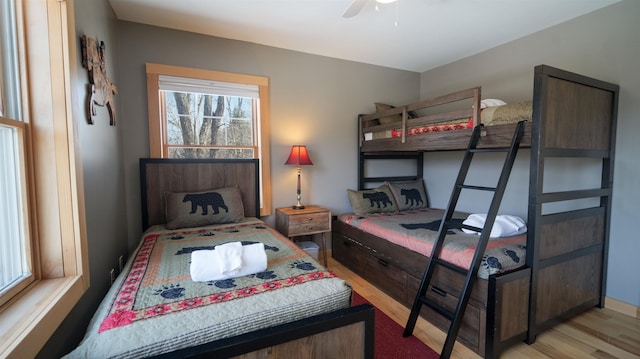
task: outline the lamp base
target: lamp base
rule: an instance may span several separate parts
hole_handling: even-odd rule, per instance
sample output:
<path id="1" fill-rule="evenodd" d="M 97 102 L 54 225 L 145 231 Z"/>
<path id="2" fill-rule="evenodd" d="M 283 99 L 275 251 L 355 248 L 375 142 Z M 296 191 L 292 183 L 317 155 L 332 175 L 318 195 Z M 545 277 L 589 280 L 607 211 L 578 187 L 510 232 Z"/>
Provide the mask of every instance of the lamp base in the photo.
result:
<path id="1" fill-rule="evenodd" d="M 305 208 L 305 206 L 300 204 L 295 204 L 297 205 L 292 206 L 292 209 L 296 210 L 300 210 Z"/>

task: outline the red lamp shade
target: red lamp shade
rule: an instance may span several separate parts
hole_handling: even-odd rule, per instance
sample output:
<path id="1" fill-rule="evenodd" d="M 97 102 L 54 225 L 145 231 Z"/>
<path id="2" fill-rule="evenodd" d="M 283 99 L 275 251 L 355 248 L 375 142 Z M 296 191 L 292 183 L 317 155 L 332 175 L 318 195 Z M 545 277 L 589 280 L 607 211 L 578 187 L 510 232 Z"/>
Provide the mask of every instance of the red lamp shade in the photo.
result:
<path id="1" fill-rule="evenodd" d="M 309 157 L 306 146 L 302 145 L 293 145 L 289 156 L 285 164 L 288 165 L 295 165 L 299 166 L 304 165 L 314 165 Z"/>

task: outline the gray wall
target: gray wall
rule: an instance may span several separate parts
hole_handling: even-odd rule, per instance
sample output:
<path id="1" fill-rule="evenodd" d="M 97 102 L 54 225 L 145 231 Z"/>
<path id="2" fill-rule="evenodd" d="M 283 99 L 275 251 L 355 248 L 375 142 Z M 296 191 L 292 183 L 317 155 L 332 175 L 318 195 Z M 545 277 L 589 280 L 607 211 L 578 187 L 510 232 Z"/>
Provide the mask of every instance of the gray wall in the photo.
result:
<path id="1" fill-rule="evenodd" d="M 123 129 L 129 235 L 129 248 L 138 242 L 141 231 L 138 158 L 149 156 L 145 63 L 154 63 L 208 69 L 220 71 L 265 76 L 270 79 L 270 112 L 271 174 L 274 208 L 295 204 L 296 168 L 284 165 L 292 144 L 306 144 L 314 166 L 304 166 L 302 176 L 302 203 L 324 205 L 337 214 L 350 209 L 345 189 L 357 187 L 357 128 L 355 119 L 357 114 L 375 111 L 374 102 L 381 101 L 397 104 L 418 100 L 420 74 L 296 52 L 248 43 L 122 21 L 118 23 L 120 41 L 119 84 L 122 115 L 121 124 Z M 274 215 L 264 219 L 273 225 Z"/>
<path id="2" fill-rule="evenodd" d="M 110 286 L 109 270 L 113 268 L 118 275 L 118 256 L 127 254 L 126 211 L 122 148 L 122 126 L 109 126 L 108 110 L 104 107 L 98 107 L 98 113 L 93 125 L 88 124 L 85 117 L 75 119 L 76 137 L 80 147 L 80 153 L 83 170 L 90 273 L 90 287 L 68 316 L 41 351 L 38 357 L 49 358 L 58 358 L 73 349 L 81 339 L 93 313 Z M 83 110 L 86 91 L 85 85 L 89 83 L 88 72 L 81 65 L 80 36 L 85 35 L 104 42 L 108 77 L 118 88 L 122 88 L 118 76 L 118 48 L 117 23 L 111 7 L 106 0 L 83 0 L 74 2 L 76 29 L 78 38 L 77 43 L 78 69 L 82 83 L 71 89 L 75 107 L 79 105 Z M 116 113 L 120 109 L 121 95 L 115 98 Z M 81 109 L 78 113 L 85 113 Z"/>
<path id="3" fill-rule="evenodd" d="M 637 184 L 640 173 L 637 156 L 640 150 L 640 73 L 637 68 L 640 55 L 640 24 L 640 1 L 627 0 L 474 56 L 421 74 L 421 98 L 478 85 L 482 86 L 483 98 L 499 98 L 508 102 L 532 98 L 534 65 L 545 64 L 618 84 L 620 89 L 610 246 L 607 286 L 607 296 L 636 306 L 640 306 L 640 278 L 635 264 L 640 250 L 640 243 L 635 226 L 640 218 L 640 191 Z M 458 152 L 426 154 L 425 173 L 432 203 L 436 206 L 445 206 L 462 155 Z M 529 151 L 523 151 L 519 156 L 502 209 L 526 216 Z M 557 163 L 552 182 L 562 182 L 562 174 L 588 172 L 587 165 L 569 166 L 565 163 Z M 488 173 L 498 171 L 497 162 L 487 161 L 485 168 Z M 575 176 L 571 178 L 593 183 L 593 176 Z M 469 208 L 475 208 L 473 203 L 462 203 Z"/>

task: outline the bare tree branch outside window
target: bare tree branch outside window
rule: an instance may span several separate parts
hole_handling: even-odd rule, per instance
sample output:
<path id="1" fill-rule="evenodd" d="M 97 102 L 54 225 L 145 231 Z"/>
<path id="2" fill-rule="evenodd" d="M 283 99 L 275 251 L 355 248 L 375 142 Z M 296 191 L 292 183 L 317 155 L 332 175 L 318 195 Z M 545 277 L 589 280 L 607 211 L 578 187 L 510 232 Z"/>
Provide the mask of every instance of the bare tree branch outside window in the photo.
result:
<path id="1" fill-rule="evenodd" d="M 255 141 L 253 131 L 253 124 L 254 118 L 252 102 L 250 98 L 170 91 L 166 91 L 166 126 L 170 158 L 254 158 Z"/>

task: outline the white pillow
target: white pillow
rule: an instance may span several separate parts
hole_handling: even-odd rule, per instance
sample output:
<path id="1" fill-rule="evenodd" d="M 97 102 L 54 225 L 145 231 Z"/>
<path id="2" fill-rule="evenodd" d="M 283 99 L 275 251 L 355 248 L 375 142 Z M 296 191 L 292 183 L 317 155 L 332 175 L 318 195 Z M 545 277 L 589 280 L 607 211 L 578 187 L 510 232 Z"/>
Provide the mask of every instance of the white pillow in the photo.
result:
<path id="1" fill-rule="evenodd" d="M 493 226 L 490 235 L 491 238 L 513 236 L 526 233 L 527 227 L 524 220 L 516 216 L 510 215 L 497 215 Z M 486 214 L 470 214 L 463 224 L 476 227 L 483 228 L 486 220 Z M 481 233 L 462 228 L 463 232 L 470 234 L 479 234 Z"/>
<path id="2" fill-rule="evenodd" d="M 498 106 L 506 105 L 507 103 L 501 100 L 497 99 L 482 99 L 481 102 L 480 108 L 483 109 L 487 107 L 491 107 Z"/>

